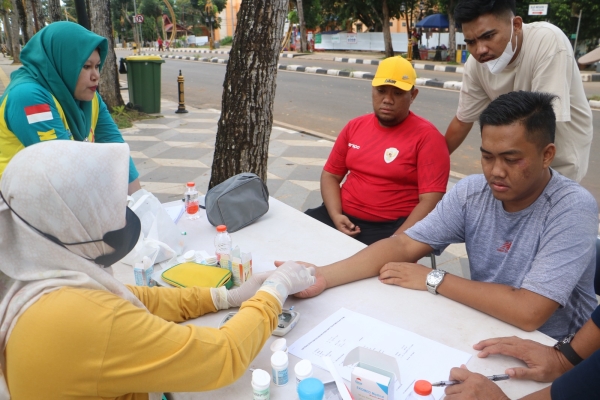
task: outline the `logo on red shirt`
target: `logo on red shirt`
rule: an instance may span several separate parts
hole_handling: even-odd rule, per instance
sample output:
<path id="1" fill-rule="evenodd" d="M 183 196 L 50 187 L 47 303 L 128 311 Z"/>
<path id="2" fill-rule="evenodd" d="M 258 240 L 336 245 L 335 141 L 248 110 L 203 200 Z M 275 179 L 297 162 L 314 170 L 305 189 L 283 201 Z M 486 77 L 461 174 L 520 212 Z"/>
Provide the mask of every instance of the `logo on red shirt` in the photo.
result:
<path id="1" fill-rule="evenodd" d="M 357 150 L 361 148 L 359 147 L 361 146 L 350 143 L 348 143 L 348 147 L 355 149 L 357 149 Z"/>
<path id="2" fill-rule="evenodd" d="M 512 245 L 512 242 L 508 242 L 507 240 L 502 246 L 497 249 L 497 251 L 505 253 L 508 253 Z"/>

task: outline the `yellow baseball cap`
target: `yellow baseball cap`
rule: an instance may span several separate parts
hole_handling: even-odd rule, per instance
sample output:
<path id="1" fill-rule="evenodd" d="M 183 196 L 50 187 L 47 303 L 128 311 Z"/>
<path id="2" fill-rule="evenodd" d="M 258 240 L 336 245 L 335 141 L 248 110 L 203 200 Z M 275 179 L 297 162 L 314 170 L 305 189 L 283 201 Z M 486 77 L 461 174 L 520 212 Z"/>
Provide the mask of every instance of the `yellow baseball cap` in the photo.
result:
<path id="1" fill-rule="evenodd" d="M 408 91 L 415 85 L 417 76 L 413 67 L 409 61 L 399 56 L 387 58 L 380 63 L 377 70 L 374 78 L 372 81 L 372 86 L 375 87 L 385 85 L 391 85 L 403 90 Z"/>

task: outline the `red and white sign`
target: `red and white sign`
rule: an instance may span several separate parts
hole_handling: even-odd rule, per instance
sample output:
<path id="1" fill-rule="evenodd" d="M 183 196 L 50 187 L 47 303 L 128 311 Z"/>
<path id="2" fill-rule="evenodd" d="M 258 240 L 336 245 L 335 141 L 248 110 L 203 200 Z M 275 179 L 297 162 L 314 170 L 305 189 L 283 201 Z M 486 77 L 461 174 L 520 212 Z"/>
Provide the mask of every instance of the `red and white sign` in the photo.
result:
<path id="1" fill-rule="evenodd" d="M 549 14 L 548 13 L 548 4 L 529 4 L 529 10 L 528 15 L 532 16 L 536 16 L 541 15 L 541 16 Z"/>
<path id="2" fill-rule="evenodd" d="M 33 106 L 25 107 L 25 113 L 27 117 L 28 123 L 31 124 L 38 122 L 48 121 L 53 119 L 52 113 L 49 104 L 39 104 Z"/>
<path id="3" fill-rule="evenodd" d="M 139 14 L 133 17 L 134 23 L 140 23 L 140 24 L 144 22 L 144 18 L 143 15 Z"/>

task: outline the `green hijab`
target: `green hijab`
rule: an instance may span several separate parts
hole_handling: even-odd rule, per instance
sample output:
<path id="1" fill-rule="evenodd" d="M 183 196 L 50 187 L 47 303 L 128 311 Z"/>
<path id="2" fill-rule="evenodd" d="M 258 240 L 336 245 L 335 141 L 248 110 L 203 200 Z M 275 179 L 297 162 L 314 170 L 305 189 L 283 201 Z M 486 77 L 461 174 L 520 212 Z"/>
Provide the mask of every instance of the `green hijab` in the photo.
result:
<path id="1" fill-rule="evenodd" d="M 99 49 L 102 69 L 107 53 L 108 41 L 104 38 L 94 33 L 77 24 L 70 22 L 55 22 L 45 27 L 33 36 L 29 42 L 23 47 L 21 54 L 21 61 L 23 66 L 11 74 L 11 81 L 6 91 L 22 83 L 29 82 L 36 82 L 48 90 L 59 102 L 65 114 L 71 132 L 76 140 L 83 141 L 89 134 L 91 126 L 92 106 L 92 101 L 79 101 L 74 98 L 75 89 L 82 68 L 94 50 Z"/>

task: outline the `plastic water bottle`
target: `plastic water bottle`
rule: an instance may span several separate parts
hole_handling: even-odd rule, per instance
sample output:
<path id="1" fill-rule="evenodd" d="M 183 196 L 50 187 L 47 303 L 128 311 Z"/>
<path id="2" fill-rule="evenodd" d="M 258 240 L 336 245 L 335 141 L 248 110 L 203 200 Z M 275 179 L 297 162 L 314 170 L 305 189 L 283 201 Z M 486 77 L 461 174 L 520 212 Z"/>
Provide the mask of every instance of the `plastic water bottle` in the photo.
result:
<path id="1" fill-rule="evenodd" d="M 227 227 L 224 225 L 219 225 L 216 227 L 217 233 L 214 243 L 215 245 L 215 253 L 217 257 L 217 263 L 221 264 L 221 259 L 222 255 L 227 255 L 228 257 L 231 253 L 232 243 L 231 237 L 227 231 Z M 221 265 L 221 268 L 226 266 Z"/>
<path id="2" fill-rule="evenodd" d="M 185 209 L 187 216 L 188 214 L 188 219 L 194 220 L 200 218 L 199 209 L 199 205 L 198 192 L 196 189 L 194 181 L 186 183 L 187 189 L 185 193 Z"/>
<path id="3" fill-rule="evenodd" d="M 432 386 L 430 382 L 423 380 L 417 380 L 414 385 L 413 392 L 410 393 L 406 400 L 435 400 L 435 398 L 432 394 Z"/>

